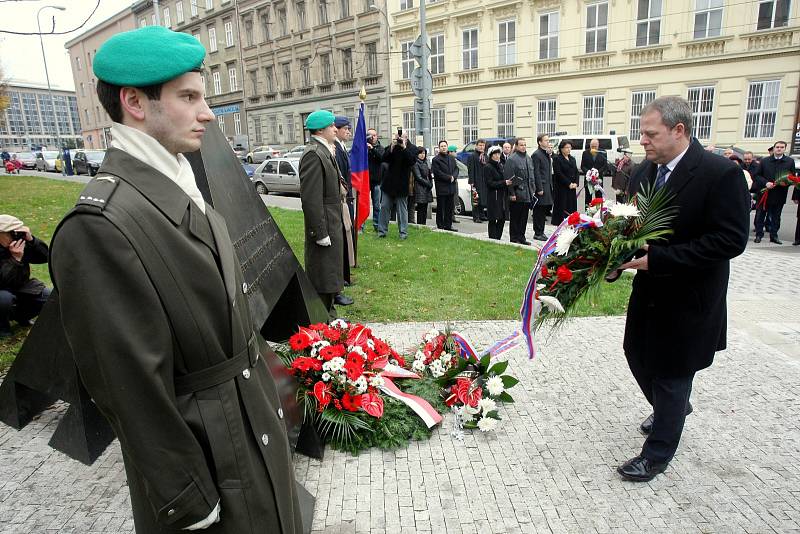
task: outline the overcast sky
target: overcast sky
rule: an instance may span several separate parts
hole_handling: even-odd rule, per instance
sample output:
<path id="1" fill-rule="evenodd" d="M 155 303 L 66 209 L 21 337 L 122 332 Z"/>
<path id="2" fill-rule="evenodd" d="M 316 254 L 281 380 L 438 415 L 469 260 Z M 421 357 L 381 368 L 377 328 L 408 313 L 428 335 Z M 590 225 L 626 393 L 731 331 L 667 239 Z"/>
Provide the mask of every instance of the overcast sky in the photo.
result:
<path id="1" fill-rule="evenodd" d="M 50 5 L 66 7 L 64 11 L 45 9 L 41 11 L 40 19 L 43 34 L 52 30 L 52 17 L 55 16 L 55 32 L 67 31 L 77 27 L 87 18 L 97 4 L 97 0 L 0 0 L 0 30 L 20 32 L 37 32 L 36 12 L 41 8 Z M 74 90 L 74 84 L 67 54 L 64 44 L 132 4 L 134 0 L 100 0 L 97 10 L 83 27 L 66 35 L 43 35 L 43 39 L 51 85 L 60 88 Z M 0 32 L 0 61 L 5 79 L 46 84 L 45 72 L 39 40 L 37 35 L 19 36 Z"/>

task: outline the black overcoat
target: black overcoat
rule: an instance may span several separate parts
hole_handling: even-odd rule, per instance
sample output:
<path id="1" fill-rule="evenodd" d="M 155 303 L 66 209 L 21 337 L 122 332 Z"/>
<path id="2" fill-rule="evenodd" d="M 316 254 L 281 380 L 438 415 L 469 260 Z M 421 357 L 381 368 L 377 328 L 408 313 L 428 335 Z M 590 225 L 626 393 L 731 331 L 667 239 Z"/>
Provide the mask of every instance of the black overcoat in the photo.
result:
<path id="1" fill-rule="evenodd" d="M 549 154 L 541 148 L 537 148 L 531 156 L 533 162 L 535 174 L 535 182 L 536 192 L 543 191 L 542 197 L 537 195 L 538 201 L 538 205 L 549 206 L 553 205 L 553 189 L 552 166 L 552 162 Z"/>
<path id="2" fill-rule="evenodd" d="M 575 158 L 571 154 L 567 159 L 560 153 L 553 158 L 554 197 L 553 214 L 552 223 L 556 225 L 560 223 L 565 217 L 577 210 L 577 200 L 576 193 L 577 189 L 569 189 L 570 183 L 579 184 L 579 176 Z"/>
<path id="3" fill-rule="evenodd" d="M 753 188 L 757 190 L 760 196 L 762 191 L 766 186 L 767 182 L 771 182 L 784 175 L 794 172 L 795 168 L 795 164 L 793 159 L 785 154 L 781 159 L 777 159 L 772 156 L 762 159 L 757 174 L 751 176 L 753 179 Z M 769 190 L 766 202 L 767 206 L 783 206 L 786 202 L 788 194 L 788 187 L 781 186 L 777 186 Z"/>
<path id="4" fill-rule="evenodd" d="M 488 191 L 487 198 L 487 216 L 489 220 L 500 220 L 505 221 L 509 211 L 508 187 L 504 178 L 501 163 L 490 160 L 484 170 L 484 177 Z"/>
<path id="5" fill-rule="evenodd" d="M 382 176 L 381 188 L 382 192 L 394 198 L 405 198 L 409 196 L 409 179 L 411 175 L 411 168 L 417 158 L 419 149 L 408 140 L 405 148 L 395 143 L 384 151 L 383 162 L 388 164 Z"/>
<path id="6" fill-rule="evenodd" d="M 436 196 L 458 195 L 458 180 L 459 170 L 454 156 L 439 153 L 432 159 L 431 169 L 434 177 L 435 189 Z M 456 179 L 450 181 L 451 176 Z"/>
<path id="7" fill-rule="evenodd" d="M 415 204 L 425 204 L 433 202 L 433 192 L 432 194 L 433 185 L 432 174 L 428 165 L 427 161 L 417 159 L 412 169 L 412 173 L 415 181 Z"/>
<path id="8" fill-rule="evenodd" d="M 488 192 L 484 176 L 485 168 L 488 163 L 487 157 L 482 153 L 474 150 L 467 161 L 468 177 L 468 183 L 473 186 L 478 193 L 480 206 L 486 206 L 486 200 Z"/>
<path id="9" fill-rule="evenodd" d="M 729 261 L 743 252 L 747 243 L 750 209 L 746 183 L 742 178 L 741 169 L 733 162 L 704 150 L 701 144 L 695 140 L 670 175 L 665 186 L 675 195 L 672 204 L 680 210 L 672 223 L 673 232 L 668 241 L 650 244 L 648 255 L 649 271 L 639 270 L 635 276 L 627 314 L 624 344 L 625 354 L 638 360 L 649 373 L 662 377 L 687 376 L 711 365 L 715 352 L 726 348 L 726 297 L 729 274 Z M 637 167 L 631 180 L 631 196 L 639 191 L 640 184 L 647 182 L 654 183 L 658 165 L 646 161 Z"/>
<path id="10" fill-rule="evenodd" d="M 223 218 L 207 205 L 205 215 L 171 179 L 119 149 L 109 149 L 96 178 L 86 186 L 75 209 L 61 223 L 51 242 L 51 275 L 60 297 L 62 324 L 85 386 L 119 438 L 126 469 L 136 531 L 141 534 L 176 532 L 207 517 L 217 502 L 221 503 L 221 521 L 203 531 L 214 534 L 302 532 L 288 440 L 277 388 L 266 366 L 269 348 L 252 329 L 240 268 Z M 209 382 L 186 393 L 181 383 L 190 374 L 202 372 L 245 356 L 245 369 L 233 367 L 234 375 L 215 385 Z"/>

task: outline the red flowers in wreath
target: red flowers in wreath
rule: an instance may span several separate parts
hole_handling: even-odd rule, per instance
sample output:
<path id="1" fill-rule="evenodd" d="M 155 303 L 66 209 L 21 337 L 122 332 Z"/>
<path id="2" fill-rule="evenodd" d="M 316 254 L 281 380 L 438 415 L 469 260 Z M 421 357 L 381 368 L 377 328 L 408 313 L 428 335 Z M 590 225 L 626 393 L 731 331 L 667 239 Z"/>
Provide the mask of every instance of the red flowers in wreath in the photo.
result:
<path id="1" fill-rule="evenodd" d="M 452 406 L 458 403 L 462 405 L 467 405 L 473 408 L 477 406 L 482 397 L 482 388 L 474 384 L 473 380 L 463 377 L 457 379 L 455 384 L 450 387 L 450 396 L 445 400 L 446 406 Z"/>

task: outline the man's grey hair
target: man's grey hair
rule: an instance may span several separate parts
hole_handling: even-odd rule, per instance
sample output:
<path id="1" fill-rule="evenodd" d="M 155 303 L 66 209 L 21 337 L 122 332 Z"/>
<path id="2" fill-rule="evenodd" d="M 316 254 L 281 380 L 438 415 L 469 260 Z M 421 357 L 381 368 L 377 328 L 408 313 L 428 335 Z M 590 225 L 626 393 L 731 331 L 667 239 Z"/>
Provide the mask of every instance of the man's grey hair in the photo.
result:
<path id="1" fill-rule="evenodd" d="M 671 129 L 680 123 L 684 124 L 686 137 L 691 137 L 693 126 L 692 110 L 690 105 L 686 99 L 676 96 L 664 96 L 658 98 L 645 106 L 641 111 L 640 116 L 656 111 L 660 113 L 662 117 L 662 123 L 666 126 Z"/>

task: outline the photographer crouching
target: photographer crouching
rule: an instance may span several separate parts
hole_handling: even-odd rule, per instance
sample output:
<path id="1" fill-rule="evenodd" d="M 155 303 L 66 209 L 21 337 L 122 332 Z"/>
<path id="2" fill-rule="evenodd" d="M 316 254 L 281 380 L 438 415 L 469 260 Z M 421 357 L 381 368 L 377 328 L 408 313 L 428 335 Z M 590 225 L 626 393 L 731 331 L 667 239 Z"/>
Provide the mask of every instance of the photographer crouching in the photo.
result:
<path id="1" fill-rule="evenodd" d="M 24 226 L 23 222 L 14 216 L 3 214 L 0 218 L 0 338 L 10 337 L 12 335 L 10 323 L 12 319 L 22 326 L 29 326 L 32 320 L 38 315 L 51 293 L 42 281 L 30 277 L 30 264 L 45 264 L 48 259 L 48 245 L 32 235 L 28 227 Z"/>

